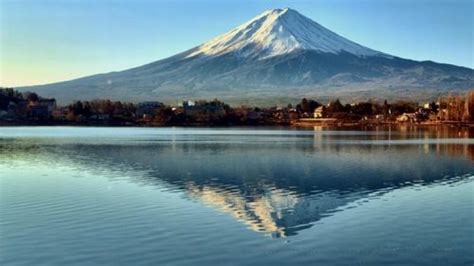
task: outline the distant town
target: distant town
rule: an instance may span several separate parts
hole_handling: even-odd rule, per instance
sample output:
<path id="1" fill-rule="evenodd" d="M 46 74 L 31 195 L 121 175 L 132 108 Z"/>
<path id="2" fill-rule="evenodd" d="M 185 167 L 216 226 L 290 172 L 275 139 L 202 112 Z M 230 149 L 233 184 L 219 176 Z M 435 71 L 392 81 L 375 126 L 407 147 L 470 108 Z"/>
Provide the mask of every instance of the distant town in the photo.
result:
<path id="1" fill-rule="evenodd" d="M 371 101 L 352 103 L 343 103 L 337 99 L 324 103 L 311 99 L 303 98 L 297 105 L 290 104 L 286 106 L 262 107 L 241 106 L 233 107 L 217 99 L 210 101 L 203 100 L 195 101 L 184 101 L 178 105 L 167 105 L 158 101 L 153 101 L 133 103 L 100 99 L 89 101 L 77 101 L 67 105 L 58 105 L 54 98 L 45 98 L 33 92 L 26 92 L 22 93 L 12 88 L 0 88 L 0 125 L 41 125 L 124 126 L 233 126 L 284 125 L 306 126 L 315 125 L 350 126 L 365 125 L 402 124 L 435 125 L 443 124 L 458 125 L 474 125 L 474 91 L 461 95 L 439 97 L 437 101 L 419 103 L 406 101 L 389 102 L 386 100 L 382 102 Z"/>

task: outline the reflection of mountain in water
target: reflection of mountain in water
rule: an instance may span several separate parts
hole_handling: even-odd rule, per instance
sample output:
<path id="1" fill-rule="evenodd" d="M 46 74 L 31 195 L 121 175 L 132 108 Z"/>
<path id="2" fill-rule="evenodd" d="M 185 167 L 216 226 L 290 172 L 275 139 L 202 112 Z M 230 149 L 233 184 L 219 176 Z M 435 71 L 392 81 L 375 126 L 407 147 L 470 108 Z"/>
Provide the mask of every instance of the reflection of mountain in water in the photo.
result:
<path id="1" fill-rule="evenodd" d="M 416 183 L 425 185 L 474 173 L 473 163 L 463 157 L 445 156 L 445 151 L 452 155 L 455 150 L 472 155 L 474 145 L 466 144 L 377 144 L 343 144 L 329 141 L 335 137 L 314 136 L 302 137 L 297 141 L 288 136 L 286 141 L 252 142 L 239 141 L 239 136 L 226 137 L 235 140 L 228 143 L 213 143 L 202 141 L 197 136 L 195 141 L 125 141 L 120 144 L 92 143 L 72 141 L 57 142 L 36 140 L 28 143 L 24 140 L 0 140 L 0 157 L 8 158 L 30 156 L 37 160 L 75 165 L 84 171 L 124 173 L 134 182 L 162 187 L 164 182 L 175 190 L 183 191 L 190 197 L 230 214 L 238 220 L 244 222 L 253 230 L 270 234 L 275 237 L 292 235 L 336 211 L 344 209 L 353 202 L 372 197 L 399 187 Z M 357 140 L 361 136 L 355 135 L 344 139 Z"/>
<path id="2" fill-rule="evenodd" d="M 270 188 L 262 188 L 261 194 L 251 195 L 247 194 L 243 195 L 237 191 L 219 189 L 208 185 L 198 188 L 191 185 L 189 191 L 190 195 L 200 200 L 206 204 L 215 207 L 224 212 L 231 214 L 234 218 L 247 224 L 249 228 L 255 231 L 269 234 L 273 237 L 282 237 L 292 235 L 298 231 L 313 226 L 310 224 L 324 217 L 329 215 L 338 208 L 363 197 L 365 193 L 347 193 L 343 195 L 335 193 L 319 193 L 303 195 L 298 195 L 293 192 L 280 189 Z"/>

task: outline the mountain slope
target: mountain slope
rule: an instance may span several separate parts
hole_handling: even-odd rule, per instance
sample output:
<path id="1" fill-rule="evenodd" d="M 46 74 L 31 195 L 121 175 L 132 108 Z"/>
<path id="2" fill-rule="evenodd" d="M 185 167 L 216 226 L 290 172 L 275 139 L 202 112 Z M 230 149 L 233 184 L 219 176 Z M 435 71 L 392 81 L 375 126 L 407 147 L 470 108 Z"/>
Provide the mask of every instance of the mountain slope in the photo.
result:
<path id="1" fill-rule="evenodd" d="M 396 57 L 364 47 L 338 35 L 291 9 L 273 9 L 265 12 L 240 26 L 197 47 L 171 57 L 132 69 L 87 77 L 65 82 L 24 88 L 37 91 L 43 95 L 55 97 L 62 102 L 81 99 L 107 98 L 132 101 L 150 100 L 154 98 L 166 101 L 173 101 L 194 98 L 219 98 L 236 103 L 253 103 L 257 101 L 285 101 L 305 96 L 353 98 L 415 97 L 420 98 L 428 98 L 454 90 L 461 91 L 474 87 L 474 71 L 471 69 L 427 61 L 419 62 Z"/>

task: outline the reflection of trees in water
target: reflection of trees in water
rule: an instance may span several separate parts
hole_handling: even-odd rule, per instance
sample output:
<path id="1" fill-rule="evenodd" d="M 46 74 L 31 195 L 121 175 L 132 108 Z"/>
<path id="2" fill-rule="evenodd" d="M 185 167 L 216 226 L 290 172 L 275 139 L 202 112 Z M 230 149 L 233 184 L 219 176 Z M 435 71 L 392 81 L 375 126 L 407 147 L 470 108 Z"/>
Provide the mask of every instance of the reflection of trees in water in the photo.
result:
<path id="1" fill-rule="evenodd" d="M 301 141 L 223 143 L 193 142 L 126 142 L 119 145 L 69 142 L 53 143 L 49 141 L 0 141 L 0 158 L 6 163 L 11 159 L 33 160 L 66 165 L 108 176 L 112 173 L 121 173 L 129 177 L 131 182 L 162 187 L 163 182 L 188 195 L 231 215 L 249 226 L 252 230 L 271 234 L 275 237 L 292 235 L 349 204 L 363 198 L 370 198 L 373 193 L 384 193 L 398 187 L 416 183 L 430 184 L 447 178 L 473 173 L 474 167 L 471 162 L 461 157 L 442 156 L 456 154 L 472 159 L 473 145 L 464 144 L 392 145 L 350 145 L 318 141 L 313 135 Z M 348 136 L 338 136 L 344 139 Z"/>
<path id="2" fill-rule="evenodd" d="M 315 137 L 323 135 L 328 131 L 335 132 L 341 134 L 326 134 L 324 137 L 336 139 L 342 136 L 346 139 L 351 138 L 351 132 L 353 137 L 366 140 L 386 140 L 390 139 L 394 140 L 401 139 L 432 139 L 455 138 L 463 138 L 465 139 L 474 138 L 474 127 L 461 127 L 439 126 L 418 126 L 407 124 L 408 125 L 400 124 L 389 126 L 384 125 L 378 126 L 371 126 L 366 128 L 354 127 L 352 132 L 350 127 L 339 129 L 335 129 L 319 126 L 315 126 L 314 128 Z"/>
<path id="3" fill-rule="evenodd" d="M 409 125 L 397 125 L 392 127 L 382 126 L 371 127 L 367 129 L 369 131 L 355 131 L 355 135 L 351 135 L 342 131 L 341 134 L 324 134 L 324 128 L 315 126 L 314 143 L 313 147 L 306 147 L 307 151 L 311 152 L 315 149 L 321 149 L 328 152 L 337 152 L 341 149 L 340 145 L 334 145 L 338 140 L 351 141 L 372 141 L 381 143 L 385 145 L 360 145 L 359 149 L 365 152 L 379 151 L 381 146 L 384 150 L 395 149 L 400 152 L 404 150 L 413 150 L 415 145 L 408 143 L 403 143 L 403 141 L 415 140 L 426 141 L 426 143 L 422 143 L 423 151 L 427 154 L 434 152 L 439 155 L 446 155 L 454 157 L 463 157 L 468 159 L 474 161 L 474 144 L 471 139 L 474 139 L 474 128 L 468 127 L 428 126 L 424 127 Z M 466 141 L 456 144 L 452 143 L 436 143 L 439 139 L 458 139 L 471 140 L 470 144 Z M 435 140 L 435 143 L 431 143 L 430 140 Z M 341 146 L 345 149 L 347 146 Z"/>
<path id="4" fill-rule="evenodd" d="M 453 157 L 463 157 L 468 159 L 472 161 L 474 161 L 474 145 L 465 144 L 449 145 L 435 144 L 437 145 L 430 145 L 432 146 L 427 149 L 434 149 L 439 156 L 447 155 Z"/>

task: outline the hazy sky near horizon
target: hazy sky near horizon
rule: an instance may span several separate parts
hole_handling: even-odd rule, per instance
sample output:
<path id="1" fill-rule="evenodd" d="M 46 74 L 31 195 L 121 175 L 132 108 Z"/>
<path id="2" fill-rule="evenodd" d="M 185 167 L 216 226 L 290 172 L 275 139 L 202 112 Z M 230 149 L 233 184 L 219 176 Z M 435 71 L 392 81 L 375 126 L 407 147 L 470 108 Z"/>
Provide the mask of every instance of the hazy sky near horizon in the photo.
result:
<path id="1" fill-rule="evenodd" d="M 0 86 L 17 86 L 41 84 L 72 79 L 93 74 L 122 70 L 165 58 L 198 45 L 241 24 L 268 9 L 290 7 L 335 32 L 364 46 L 400 57 L 418 60 L 429 60 L 474 68 L 474 0 L 315 0 L 311 1 L 297 0 L 288 1 L 252 0 L 161 0 L 156 1 L 144 0 L 0 0 Z"/>

